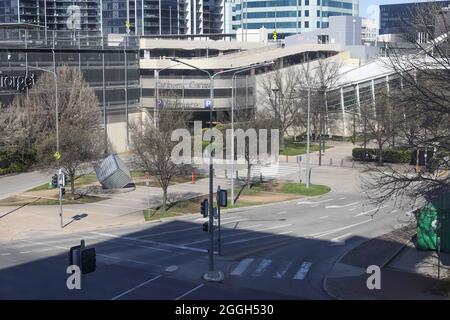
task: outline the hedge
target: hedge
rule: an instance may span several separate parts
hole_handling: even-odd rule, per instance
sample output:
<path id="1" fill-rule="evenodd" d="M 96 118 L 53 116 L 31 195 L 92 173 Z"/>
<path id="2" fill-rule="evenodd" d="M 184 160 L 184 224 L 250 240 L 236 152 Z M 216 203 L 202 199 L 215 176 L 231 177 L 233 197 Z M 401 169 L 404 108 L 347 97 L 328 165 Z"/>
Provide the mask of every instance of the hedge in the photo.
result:
<path id="1" fill-rule="evenodd" d="M 390 149 L 383 149 L 382 154 L 383 162 L 390 163 L 410 163 L 412 155 L 412 151 L 408 150 Z M 379 149 L 367 148 L 354 148 L 352 151 L 352 156 L 354 160 L 359 161 L 378 161 L 379 153 Z"/>
<path id="2" fill-rule="evenodd" d="M 0 176 L 5 174 L 22 172 L 28 169 L 31 165 L 35 163 L 36 158 L 34 153 L 26 153 L 22 155 L 18 152 L 11 153 L 11 152 L 2 151 L 0 154 Z"/>

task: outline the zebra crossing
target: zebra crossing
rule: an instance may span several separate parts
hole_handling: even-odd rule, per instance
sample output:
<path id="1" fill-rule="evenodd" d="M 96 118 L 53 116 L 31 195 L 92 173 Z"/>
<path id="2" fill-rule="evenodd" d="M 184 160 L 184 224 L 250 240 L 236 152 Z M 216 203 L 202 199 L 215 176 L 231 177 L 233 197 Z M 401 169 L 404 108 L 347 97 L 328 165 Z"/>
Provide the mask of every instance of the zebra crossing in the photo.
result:
<path id="1" fill-rule="evenodd" d="M 230 277 L 243 277 L 247 276 L 252 277 L 269 277 L 275 279 L 281 279 L 304 280 L 307 276 L 313 264 L 312 262 L 306 261 L 299 262 L 291 261 L 275 261 L 265 258 L 260 259 L 252 258 L 245 258 L 238 263 L 229 274 Z"/>
<path id="2" fill-rule="evenodd" d="M 269 166 L 262 166 L 258 165 L 252 166 L 250 176 L 253 178 L 260 178 L 261 175 L 265 178 L 276 178 L 284 176 L 290 176 L 288 175 L 298 174 L 299 170 L 298 166 L 294 166 L 282 164 L 273 164 Z M 221 169 L 217 169 L 216 173 L 216 177 L 221 178 L 229 178 L 231 173 L 230 170 Z M 242 178 L 247 177 L 247 169 L 240 169 L 235 171 L 234 175 Z"/>

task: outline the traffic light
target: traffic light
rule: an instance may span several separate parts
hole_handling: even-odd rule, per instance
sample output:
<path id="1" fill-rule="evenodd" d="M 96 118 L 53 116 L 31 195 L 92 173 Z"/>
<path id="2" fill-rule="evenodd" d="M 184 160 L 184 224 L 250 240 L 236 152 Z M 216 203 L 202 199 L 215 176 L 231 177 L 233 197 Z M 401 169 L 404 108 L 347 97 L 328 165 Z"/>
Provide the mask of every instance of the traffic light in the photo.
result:
<path id="1" fill-rule="evenodd" d="M 59 175 L 55 174 L 52 176 L 52 180 L 51 182 L 53 187 L 56 188 L 58 187 L 58 176 Z"/>
<path id="2" fill-rule="evenodd" d="M 95 248 L 89 248 L 81 251 L 81 261 L 82 265 L 81 268 L 82 274 L 86 274 L 94 272 L 96 269 L 96 253 Z"/>
<path id="3" fill-rule="evenodd" d="M 208 232 L 209 228 L 209 224 L 208 222 L 204 222 L 202 226 L 202 230 L 205 232 Z"/>
<path id="4" fill-rule="evenodd" d="M 204 199 L 201 203 L 201 213 L 203 217 L 207 217 L 208 215 L 208 199 Z"/>
<path id="5" fill-rule="evenodd" d="M 65 188 L 61 188 L 61 195 L 64 196 L 66 192 Z"/>

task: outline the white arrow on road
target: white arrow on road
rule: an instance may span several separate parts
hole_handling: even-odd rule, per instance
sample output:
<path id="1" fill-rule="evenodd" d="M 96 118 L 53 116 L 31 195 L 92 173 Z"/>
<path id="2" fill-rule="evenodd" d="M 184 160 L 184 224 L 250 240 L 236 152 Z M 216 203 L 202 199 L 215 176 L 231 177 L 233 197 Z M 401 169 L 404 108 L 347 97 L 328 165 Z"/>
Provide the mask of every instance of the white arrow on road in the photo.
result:
<path id="1" fill-rule="evenodd" d="M 360 202 L 354 202 L 349 204 L 343 205 L 332 205 L 324 207 L 327 209 L 340 208 L 342 208 L 349 207 L 355 205 L 359 203 Z"/>
<path id="2" fill-rule="evenodd" d="M 327 202 L 335 200 L 333 199 L 324 199 L 326 200 L 316 201 L 301 201 L 297 203 L 298 205 L 303 204 L 318 204 Z"/>

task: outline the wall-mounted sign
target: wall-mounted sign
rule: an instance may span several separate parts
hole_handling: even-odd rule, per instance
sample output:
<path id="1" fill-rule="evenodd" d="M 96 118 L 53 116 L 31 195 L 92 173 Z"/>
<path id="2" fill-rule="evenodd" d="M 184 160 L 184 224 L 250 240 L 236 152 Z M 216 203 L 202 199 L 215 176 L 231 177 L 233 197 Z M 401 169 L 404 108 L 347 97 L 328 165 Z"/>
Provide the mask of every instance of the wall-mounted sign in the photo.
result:
<path id="1" fill-rule="evenodd" d="M 30 88 L 34 85 L 35 81 L 35 74 L 31 74 L 28 76 L 20 76 L 4 75 L 0 74 L 0 88 L 3 89 L 7 89 L 21 91 L 27 89 L 25 88 Z"/>

